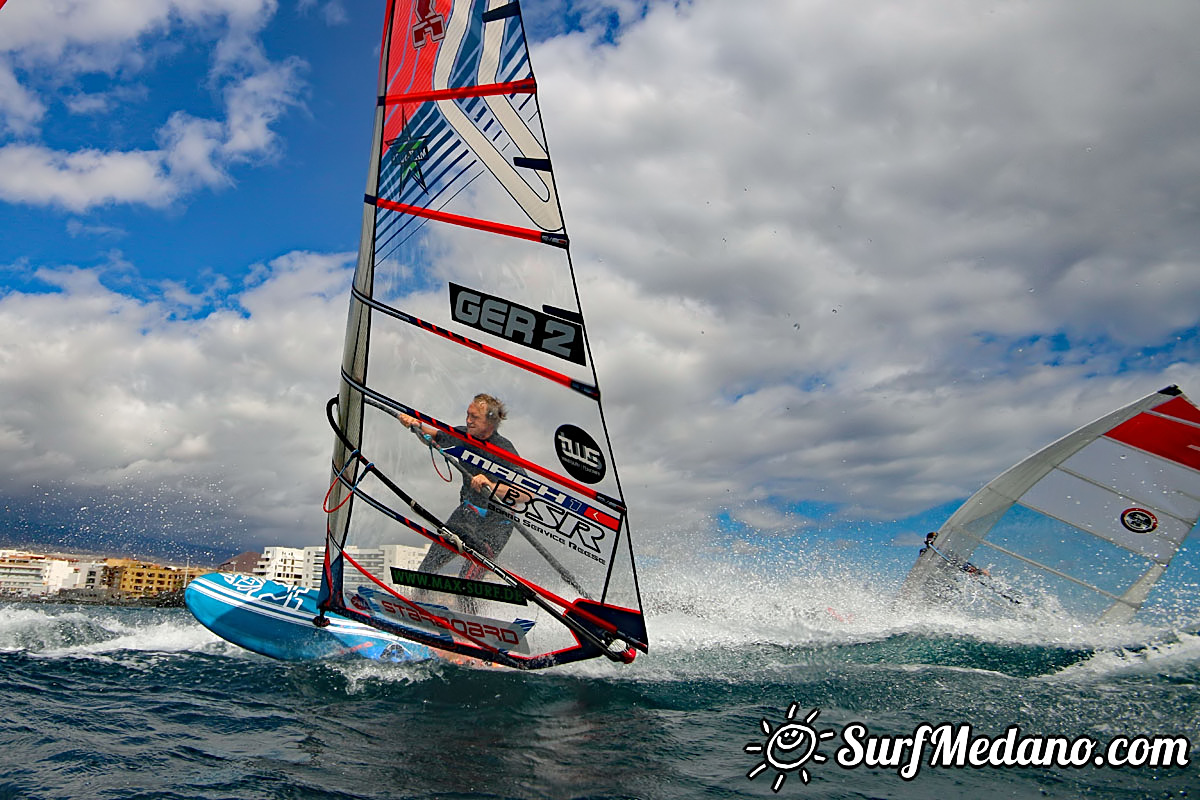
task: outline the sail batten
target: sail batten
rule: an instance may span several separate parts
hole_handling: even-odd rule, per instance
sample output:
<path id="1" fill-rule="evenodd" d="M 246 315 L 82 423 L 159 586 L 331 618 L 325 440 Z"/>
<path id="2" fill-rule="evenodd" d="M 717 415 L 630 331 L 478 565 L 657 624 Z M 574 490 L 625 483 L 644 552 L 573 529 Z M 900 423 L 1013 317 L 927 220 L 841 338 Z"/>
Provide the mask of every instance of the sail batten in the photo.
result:
<path id="1" fill-rule="evenodd" d="M 1118 596 L 1106 590 L 1086 581 L 1056 569 L 1051 566 L 1039 562 L 987 540 L 980 540 L 979 544 L 1041 570 L 1064 579 L 1091 591 L 1117 601 L 1121 600 Z"/>
<path id="2" fill-rule="evenodd" d="M 493 222 L 483 219 L 453 214 L 433 209 L 377 198 L 366 197 L 367 202 L 388 210 L 461 226 L 523 239 L 564 248 L 568 246 L 566 236 L 548 237 L 545 231 L 520 227 Z"/>
<path id="3" fill-rule="evenodd" d="M 536 82 L 530 79 L 482 85 L 473 85 L 420 92 L 413 92 L 385 95 L 379 98 L 378 103 L 385 106 L 443 100 L 500 95 L 530 94 L 536 92 Z"/>

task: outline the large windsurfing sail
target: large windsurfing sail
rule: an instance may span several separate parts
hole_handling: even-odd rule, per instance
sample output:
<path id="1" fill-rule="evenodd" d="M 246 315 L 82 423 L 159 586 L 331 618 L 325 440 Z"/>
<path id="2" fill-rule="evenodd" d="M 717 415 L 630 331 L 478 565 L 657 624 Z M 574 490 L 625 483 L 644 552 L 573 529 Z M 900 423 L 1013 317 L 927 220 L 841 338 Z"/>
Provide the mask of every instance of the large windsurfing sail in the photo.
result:
<path id="1" fill-rule="evenodd" d="M 647 642 L 625 505 L 612 456 L 518 5 L 506 0 L 388 0 L 384 27 L 378 95 L 358 261 L 352 289 L 339 392 L 327 409 L 336 434 L 321 607 L 437 648 L 519 668 L 537 668 L 600 656 L 628 662 Z M 355 560 L 352 546 L 374 548 L 387 543 L 429 548 L 419 564 L 370 571 Z"/>
<path id="2" fill-rule="evenodd" d="M 978 586 L 983 596 L 993 595 L 1000 604 L 1019 604 L 1036 596 L 1051 596 L 1067 610 L 1107 621 L 1127 621 L 1139 610 L 1200 515 L 1200 410 L 1173 385 L 1104 416 L 1035 453 L 994 479 L 966 501 L 928 541 L 906 581 L 903 593 L 909 599 L 936 597 L 952 601 L 967 594 L 963 588 Z"/>

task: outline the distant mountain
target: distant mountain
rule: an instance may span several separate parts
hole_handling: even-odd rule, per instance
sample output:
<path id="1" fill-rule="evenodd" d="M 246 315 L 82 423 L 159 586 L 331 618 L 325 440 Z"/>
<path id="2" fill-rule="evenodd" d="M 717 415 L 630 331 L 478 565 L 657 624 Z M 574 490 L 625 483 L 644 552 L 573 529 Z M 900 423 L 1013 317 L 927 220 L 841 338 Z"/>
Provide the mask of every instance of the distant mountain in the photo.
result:
<path id="1" fill-rule="evenodd" d="M 154 562 L 185 563 L 213 567 L 247 549 L 243 546 L 217 546 L 190 541 L 183 541 L 127 530 L 98 529 L 95 525 L 88 530 L 79 530 L 75 525 L 59 522 L 22 519 L 9 513 L 0 514 L 0 548 L 67 552 L 110 557 L 143 558 Z"/>
<path id="2" fill-rule="evenodd" d="M 235 511 L 221 502 L 220 497 L 189 486 L 151 485 L 131 481 L 105 486 L 79 486 L 69 481 L 57 480 L 7 488 L 0 505 L 0 547 L 28 547 L 32 549 L 119 554 L 170 563 L 192 563 L 216 565 L 256 544 Z"/>

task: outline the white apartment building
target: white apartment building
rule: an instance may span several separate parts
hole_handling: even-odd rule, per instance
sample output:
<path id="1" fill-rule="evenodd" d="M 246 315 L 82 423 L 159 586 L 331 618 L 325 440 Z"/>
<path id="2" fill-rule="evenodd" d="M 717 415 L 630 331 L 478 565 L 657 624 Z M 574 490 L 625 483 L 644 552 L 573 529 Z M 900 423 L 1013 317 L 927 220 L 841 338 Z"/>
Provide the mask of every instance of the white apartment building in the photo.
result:
<path id="1" fill-rule="evenodd" d="M 325 547 L 321 546 L 312 546 L 304 548 L 303 578 L 300 585 L 309 588 L 319 588 L 321 580 L 321 575 L 323 568 Z"/>
<path id="2" fill-rule="evenodd" d="M 325 548 L 321 546 L 312 546 L 304 548 L 267 547 L 252 574 L 279 582 L 310 588 L 319 588 L 323 569 Z M 377 548 L 363 548 L 351 546 L 346 549 L 346 554 L 379 580 L 390 585 L 390 568 L 417 569 L 429 546 L 384 545 Z M 355 572 L 346 572 L 347 587 L 351 588 L 358 584 L 367 582 L 364 577 L 354 581 Z"/>
<path id="3" fill-rule="evenodd" d="M 61 590 L 96 590 L 103 587 L 104 570 L 108 567 L 105 562 L 85 562 L 81 561 L 72 565 L 72 569 L 69 575 L 63 580 Z"/>
<path id="4" fill-rule="evenodd" d="M 377 579 L 386 585 L 392 585 L 390 569 L 396 567 L 416 570 L 430 546 L 415 547 L 400 545 L 384 545 L 378 548 L 360 548 L 353 546 L 347 547 L 346 554 Z M 350 589 L 369 581 L 355 571 L 345 573 L 345 586 Z M 317 573 L 317 586 L 321 576 Z"/>
<path id="5" fill-rule="evenodd" d="M 0 595 L 19 596 L 42 596 L 57 593 L 72 574 L 74 566 L 66 560 L 49 558 L 43 555 L 11 550 L 0 552 Z"/>
<path id="6" fill-rule="evenodd" d="M 305 560 L 305 549 L 275 546 L 265 548 L 259 560 L 253 570 L 253 575 L 258 576 L 281 583 L 292 585 L 301 585 L 304 577 L 303 571 Z"/>

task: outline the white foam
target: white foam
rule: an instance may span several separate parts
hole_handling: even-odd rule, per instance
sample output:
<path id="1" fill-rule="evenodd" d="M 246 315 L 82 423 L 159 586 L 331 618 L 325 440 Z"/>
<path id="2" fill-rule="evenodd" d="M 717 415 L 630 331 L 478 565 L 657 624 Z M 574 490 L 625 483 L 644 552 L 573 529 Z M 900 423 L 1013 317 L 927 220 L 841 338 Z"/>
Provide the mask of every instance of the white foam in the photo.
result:
<path id="1" fill-rule="evenodd" d="M 449 665 L 439 659 L 431 659 L 399 663 L 356 658 L 330 660 L 322 662 L 324 666 L 345 678 L 347 682 L 347 693 L 353 695 L 365 691 L 370 685 L 385 684 L 397 684 L 405 686 L 426 681 L 439 676 Z"/>
<path id="2" fill-rule="evenodd" d="M 8 604 L 0 610 L 0 649 L 45 658 L 99 658 L 122 654 L 169 654 L 189 652 L 247 653 L 216 637 L 182 610 L 128 609 L 100 606 L 86 608 L 57 606 L 34 607 Z"/>
<path id="3" fill-rule="evenodd" d="M 783 570 L 758 567 L 751 569 L 724 563 L 682 572 L 646 575 L 642 585 L 654 588 L 644 593 L 651 644 L 659 650 L 680 651 L 733 648 L 762 643 L 786 646 L 865 643 L 903 634 L 970 638 L 999 644 L 1091 649 L 1134 646 L 1162 636 L 1169 628 L 1142 623 L 1102 624 L 1076 619 L 1055 606 L 1052 598 L 1039 598 L 1035 608 L 997 608 L 992 604 L 982 604 L 977 608 L 958 609 L 942 606 L 917 606 L 896 601 L 899 585 L 865 572 L 821 564 Z"/>
<path id="4" fill-rule="evenodd" d="M 1182 672 L 1193 676 L 1200 661 L 1200 635 L 1193 633 L 1169 632 L 1161 640 L 1139 647 L 1115 647 L 1098 651 L 1079 663 L 1072 665 L 1045 679 L 1053 681 L 1086 682 L 1120 676 L 1148 675 L 1159 676 Z"/>

